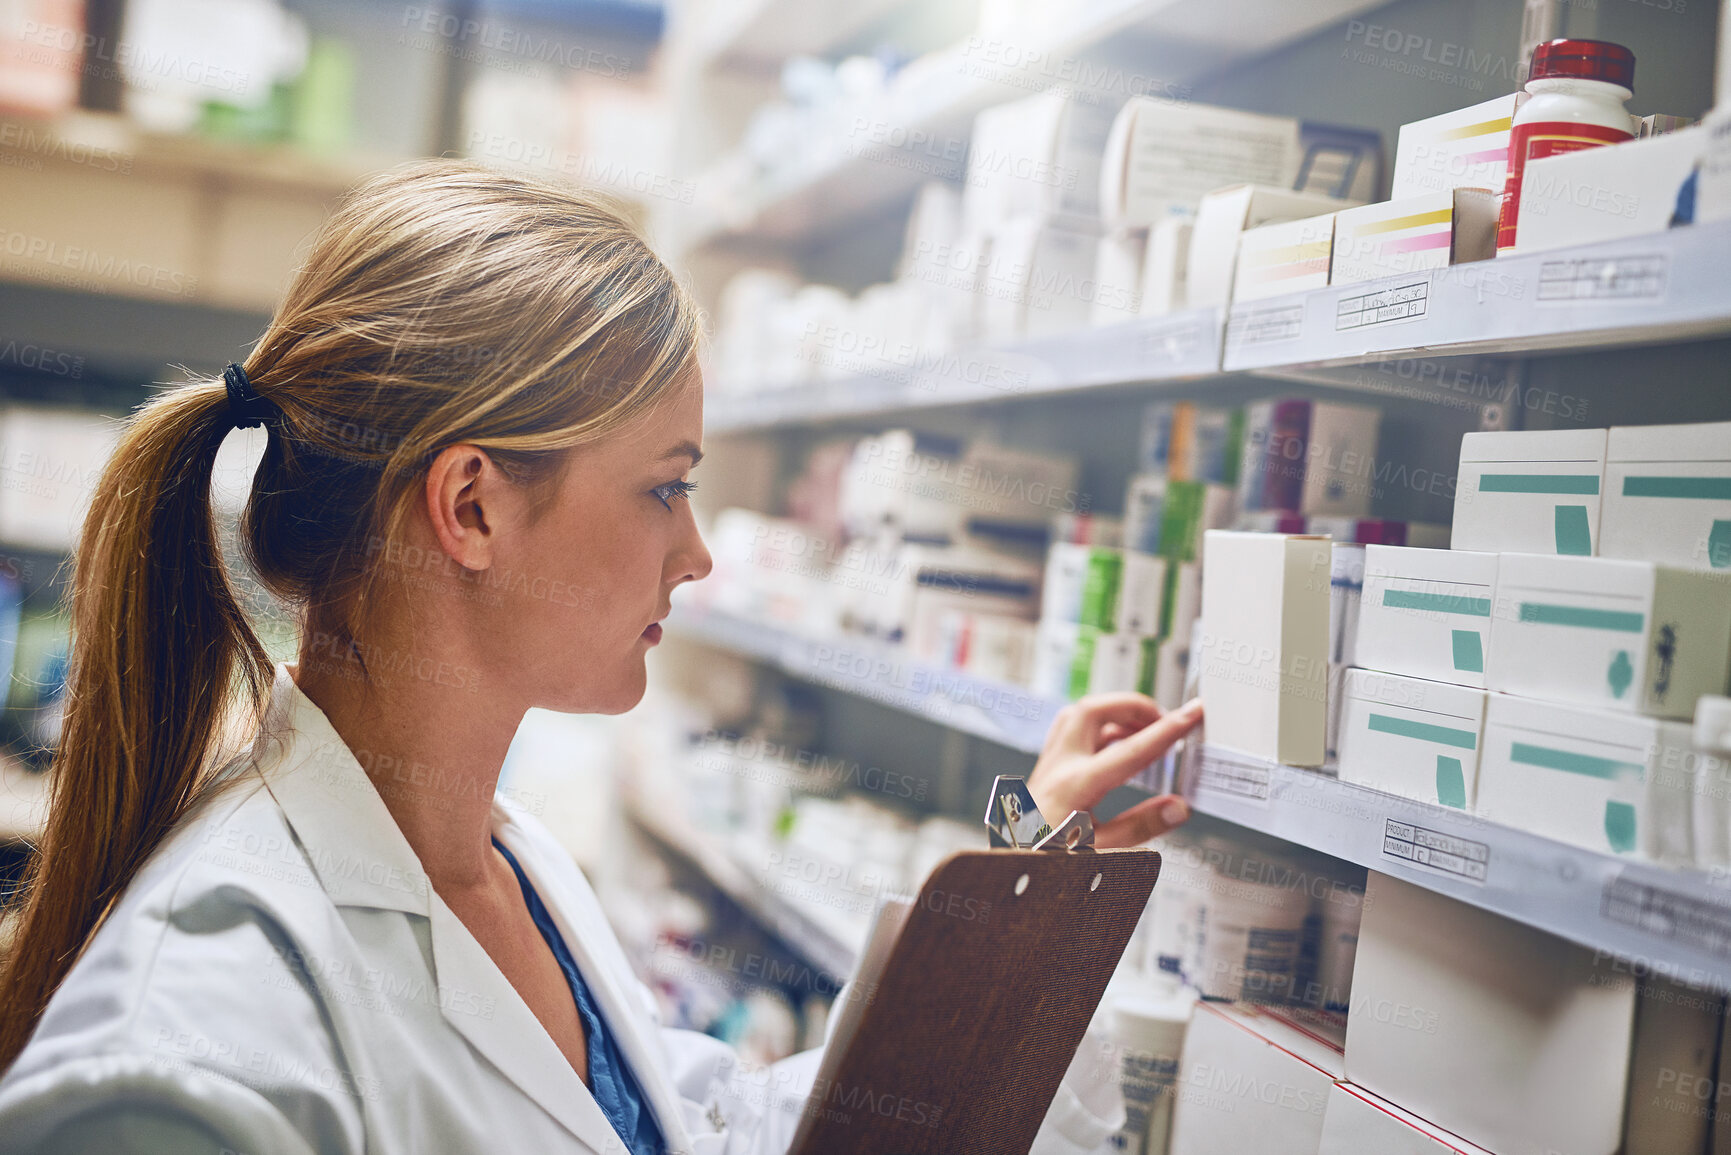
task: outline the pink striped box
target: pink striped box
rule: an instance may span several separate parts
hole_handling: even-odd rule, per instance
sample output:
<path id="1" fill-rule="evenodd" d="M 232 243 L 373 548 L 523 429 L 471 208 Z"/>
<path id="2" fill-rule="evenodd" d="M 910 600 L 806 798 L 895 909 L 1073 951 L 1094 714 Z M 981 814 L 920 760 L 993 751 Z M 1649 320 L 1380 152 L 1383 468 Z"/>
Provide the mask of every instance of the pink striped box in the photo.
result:
<path id="1" fill-rule="evenodd" d="M 1488 189 L 1458 188 L 1345 210 L 1336 214 L 1331 273 L 1332 284 L 1348 284 L 1494 257 L 1499 197 Z"/>
<path id="2" fill-rule="evenodd" d="M 1393 169 L 1391 195 L 1394 200 L 1461 187 L 1482 187 L 1501 191 L 1506 178 L 1506 157 L 1511 124 L 1518 102 L 1517 94 L 1511 94 L 1405 125 L 1400 130 Z"/>

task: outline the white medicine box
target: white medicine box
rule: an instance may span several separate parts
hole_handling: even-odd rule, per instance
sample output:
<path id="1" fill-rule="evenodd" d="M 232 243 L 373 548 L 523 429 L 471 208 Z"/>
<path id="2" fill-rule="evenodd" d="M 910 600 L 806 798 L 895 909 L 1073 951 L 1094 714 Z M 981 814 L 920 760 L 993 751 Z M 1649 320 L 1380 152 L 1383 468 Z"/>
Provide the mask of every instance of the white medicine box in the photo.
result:
<path id="1" fill-rule="evenodd" d="M 1323 1128 L 1318 1155 L 1492 1155 L 1486 1151 L 1350 1083 L 1337 1083 L 1331 1090 L 1324 1116 Z"/>
<path id="2" fill-rule="evenodd" d="M 1479 187 L 1500 191 L 1505 184 L 1508 144 L 1519 95 L 1511 93 L 1448 113 L 1403 125 L 1398 135 L 1390 198 L 1394 200 L 1461 187 Z"/>
<path id="3" fill-rule="evenodd" d="M 1731 584 L 1718 575 L 1681 570 L 1631 560 L 1504 554 L 1499 562 L 1487 676 L 1488 688 L 1531 697 L 1590 705 L 1660 717 L 1691 719 L 1699 696 L 1724 693 L 1731 670 Z"/>
<path id="4" fill-rule="evenodd" d="M 1731 422 L 1678 425 L 1613 427 L 1608 434 L 1599 552 L 1604 556 L 1639 559 L 1689 569 L 1731 571 Z"/>
<path id="5" fill-rule="evenodd" d="M 1484 690 L 1353 668 L 1345 674 L 1339 750 L 1339 778 L 1398 796 L 1470 811 L 1476 790 L 1486 695 Z"/>
<path id="6" fill-rule="evenodd" d="M 1209 530 L 1206 536 L 1200 647 L 1200 684 L 1208 715 L 1208 741 L 1294 766 L 1320 766 L 1325 759 L 1332 544 L 1326 537 Z"/>
<path id="7" fill-rule="evenodd" d="M 1342 1075 L 1342 1052 L 1330 1041 L 1250 1004 L 1198 1002 L 1184 1041 L 1177 1080 L 1172 1129 L 1166 1150 L 1172 1155 L 1221 1155 L 1254 1152 L 1258 1155 L 1317 1155 L 1329 1091 Z"/>
<path id="8" fill-rule="evenodd" d="M 1637 856 L 1673 864 L 1692 863 L 1694 784 L 1689 753 L 1690 728 L 1684 724 L 1493 693 L 1487 707 L 1475 812 L 1487 819 L 1595 851 Z"/>
<path id="9" fill-rule="evenodd" d="M 1452 547 L 1461 550 L 1589 555 L 1594 554 L 1606 453 L 1606 429 L 1467 433 L 1462 440 L 1451 539 Z"/>
<path id="10" fill-rule="evenodd" d="M 1372 545 L 1366 547 L 1363 595 L 1359 616 L 1356 664 L 1370 669 L 1483 688 L 1499 555 L 1483 552 Z"/>

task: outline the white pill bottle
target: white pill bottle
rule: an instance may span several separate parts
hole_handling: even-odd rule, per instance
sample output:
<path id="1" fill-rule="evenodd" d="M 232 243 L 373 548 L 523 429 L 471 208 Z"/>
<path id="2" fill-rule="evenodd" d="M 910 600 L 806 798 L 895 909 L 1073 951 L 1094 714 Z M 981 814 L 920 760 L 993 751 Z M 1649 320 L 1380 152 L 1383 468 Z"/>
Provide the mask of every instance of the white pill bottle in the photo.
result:
<path id="1" fill-rule="evenodd" d="M 1633 139 L 1633 122 L 1623 103 L 1631 98 L 1635 59 L 1633 53 L 1623 46 L 1603 41 L 1564 38 L 1541 43 L 1534 50 L 1526 91 L 1530 94 L 1513 117 L 1509 143 L 1506 182 L 1501 205 L 1497 242 L 1498 255 L 1511 251 L 1516 241 L 1522 179 L 1527 161 Z"/>

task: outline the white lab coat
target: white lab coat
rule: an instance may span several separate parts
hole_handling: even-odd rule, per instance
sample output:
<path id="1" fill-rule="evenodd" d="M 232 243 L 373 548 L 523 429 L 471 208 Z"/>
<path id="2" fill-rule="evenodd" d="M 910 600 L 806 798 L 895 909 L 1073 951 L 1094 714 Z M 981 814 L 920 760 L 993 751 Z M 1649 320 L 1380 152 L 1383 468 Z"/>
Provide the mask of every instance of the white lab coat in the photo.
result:
<path id="1" fill-rule="evenodd" d="M 30 1043 L 0 1083 L 0 1151 L 385 1155 L 449 1152 L 623 1153 L 624 1149 L 589 1091 L 484 950 L 434 891 L 375 788 L 326 718 L 279 664 L 263 735 L 231 772 L 235 780 L 178 827 L 142 870 L 51 1001 Z M 525 870 L 566 941 L 665 1135 L 669 1151 L 704 1155 L 785 1152 L 821 1052 L 805 1052 L 765 1072 L 741 1073 L 730 1048 L 710 1036 L 661 1026 L 653 996 L 637 978 L 585 878 L 543 825 L 494 801 L 492 830 Z M 1058 1155 L 1093 1151 L 1123 1120 L 1117 1087 L 1083 1075 L 1079 1055 L 1033 1150 Z"/>

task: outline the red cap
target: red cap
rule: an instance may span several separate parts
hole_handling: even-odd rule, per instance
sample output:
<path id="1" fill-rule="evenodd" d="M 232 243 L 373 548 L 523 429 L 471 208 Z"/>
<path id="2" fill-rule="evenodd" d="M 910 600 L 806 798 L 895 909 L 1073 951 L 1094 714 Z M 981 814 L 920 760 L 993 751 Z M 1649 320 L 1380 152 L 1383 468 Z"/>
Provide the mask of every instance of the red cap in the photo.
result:
<path id="1" fill-rule="evenodd" d="M 1575 78 L 1603 81 L 1632 90 L 1635 57 L 1631 50 L 1618 44 L 1596 40 L 1561 38 L 1538 44 L 1533 52 L 1529 79 L 1556 78 Z"/>

